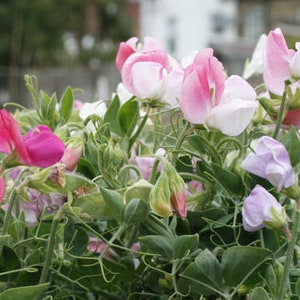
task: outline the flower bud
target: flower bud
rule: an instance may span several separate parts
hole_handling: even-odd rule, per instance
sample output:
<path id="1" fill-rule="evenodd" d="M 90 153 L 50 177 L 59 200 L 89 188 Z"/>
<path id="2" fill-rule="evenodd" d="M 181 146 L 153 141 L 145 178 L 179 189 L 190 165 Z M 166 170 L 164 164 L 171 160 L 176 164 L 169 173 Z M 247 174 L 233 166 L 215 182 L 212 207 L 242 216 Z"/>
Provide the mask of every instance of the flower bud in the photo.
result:
<path id="1" fill-rule="evenodd" d="M 185 188 L 183 179 L 180 177 L 174 169 L 175 172 L 174 172 L 170 178 L 171 199 L 171 202 L 172 206 L 178 216 L 182 217 L 186 217 L 187 213 L 186 203 Z"/>
<path id="2" fill-rule="evenodd" d="M 69 171 L 74 171 L 82 155 L 83 151 L 83 141 L 79 140 L 81 141 L 79 141 L 75 143 L 73 142 L 69 144 L 65 150 L 63 155 L 61 159 L 61 163 L 62 163 L 66 166 L 66 170 Z"/>
<path id="3" fill-rule="evenodd" d="M 172 216 L 172 211 L 171 200 L 170 202 L 171 195 L 169 187 L 169 182 L 168 177 L 163 172 L 158 179 L 154 187 L 150 193 L 149 198 L 149 202 L 150 206 L 154 213 L 158 215 L 163 217 L 167 217 Z"/>
<path id="4" fill-rule="evenodd" d="M 185 184 L 182 178 L 177 172 L 175 168 L 166 160 L 163 160 L 163 172 L 165 172 L 169 181 L 169 186 L 171 194 L 171 203 L 174 210 L 178 216 L 182 217 L 186 217 L 187 211 L 186 205 Z"/>

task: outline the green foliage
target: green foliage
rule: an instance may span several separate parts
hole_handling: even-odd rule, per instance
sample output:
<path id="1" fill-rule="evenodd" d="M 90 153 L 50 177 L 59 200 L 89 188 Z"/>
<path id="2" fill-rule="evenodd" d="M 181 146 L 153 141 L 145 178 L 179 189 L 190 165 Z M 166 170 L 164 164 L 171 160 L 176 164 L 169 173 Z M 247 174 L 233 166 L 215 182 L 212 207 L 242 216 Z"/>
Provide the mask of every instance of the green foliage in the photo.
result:
<path id="1" fill-rule="evenodd" d="M 3 203 L 7 204 L 14 203 L 10 210 L 0 210 L 1 235 L 0 240 L 0 299 L 93 299 L 163 299 L 212 300 L 277 299 L 284 272 L 287 249 L 290 242 L 284 232 L 264 228 L 258 232 L 246 232 L 243 227 L 242 210 L 243 201 L 257 182 L 270 190 L 285 207 L 290 221 L 296 216 L 294 202 L 287 195 L 274 190 L 270 184 L 241 170 L 240 165 L 250 147 L 251 140 L 261 135 L 261 130 L 253 128 L 237 137 L 230 138 L 215 130 L 202 127 L 193 127 L 185 122 L 177 110 L 164 111 L 140 102 L 138 98 L 133 97 L 122 105 L 117 95 L 111 100 L 103 117 L 94 112 L 83 122 L 73 107 L 74 95 L 72 88 L 68 86 L 62 96 L 49 95 L 39 89 L 37 78 L 25 75 L 25 82 L 33 98 L 34 110 L 16 111 L 15 116 L 23 133 L 38 124 L 48 125 L 67 145 L 79 141 L 83 149 L 75 171 L 66 171 L 61 161 L 47 169 L 22 165 L 18 166 L 19 175 L 15 178 L 8 168 L 0 174 L 6 179 L 7 185 Z M 299 167 L 299 142 L 295 128 L 282 132 L 281 140 L 287 146 L 295 170 Z M 300 299 L 298 244 L 294 250 L 293 265 L 288 276 L 290 284 L 287 296 Z M 159 214 L 153 207 L 153 202 L 166 206 L 169 216 Z M 183 204 L 187 201 L 187 216 L 180 216 L 178 206 Z M 28 227 L 28 205 L 37 222 Z M 161 147 L 167 152 L 161 156 L 155 152 Z M 50 203 L 45 200 L 45 194 L 55 201 Z M 35 198 L 30 197 L 34 189 L 36 193 Z M 63 204 L 56 202 L 61 196 Z M 0 158 L 6 159 L 6 152 Z M 137 156 L 141 159 L 138 165 Z"/>

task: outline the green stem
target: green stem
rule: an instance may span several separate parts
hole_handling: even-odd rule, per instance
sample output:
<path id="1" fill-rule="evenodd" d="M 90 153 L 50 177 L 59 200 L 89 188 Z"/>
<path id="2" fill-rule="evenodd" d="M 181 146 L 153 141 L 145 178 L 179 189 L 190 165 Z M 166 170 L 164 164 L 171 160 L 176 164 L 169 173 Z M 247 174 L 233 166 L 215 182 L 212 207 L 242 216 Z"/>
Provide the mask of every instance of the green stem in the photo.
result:
<path id="1" fill-rule="evenodd" d="M 5 214 L 4 221 L 1 234 L 4 235 L 8 234 L 7 233 L 10 222 L 10 221 L 12 214 L 15 202 L 16 196 L 16 191 L 17 190 L 13 189 L 10 195 L 8 202 L 8 208 Z"/>
<path id="2" fill-rule="evenodd" d="M 194 127 L 190 128 L 190 123 L 188 122 L 187 121 L 183 129 L 183 130 L 179 136 L 177 140 L 173 154 L 172 160 L 171 162 L 173 166 L 175 166 L 179 152 L 180 149 L 183 142 L 185 138 L 190 132 L 190 131 L 194 129 Z"/>
<path id="3" fill-rule="evenodd" d="M 284 93 L 283 93 L 281 102 L 280 107 L 278 114 L 275 128 L 273 133 L 273 137 L 275 140 L 279 132 L 282 122 L 284 118 L 285 107 L 287 95 L 287 91 L 288 85 L 286 82 Z"/>
<path id="4" fill-rule="evenodd" d="M 52 222 L 52 225 L 49 237 L 46 255 L 42 272 L 39 283 L 41 284 L 46 282 L 48 278 L 48 275 L 49 269 L 52 263 L 52 258 L 55 241 L 55 237 L 57 228 L 59 221 L 59 219 L 55 217 Z"/>
<path id="5" fill-rule="evenodd" d="M 289 273 L 291 262 L 292 262 L 294 249 L 297 241 L 298 233 L 298 229 L 300 217 L 300 203 L 298 199 L 297 203 L 297 207 L 295 211 L 294 221 L 293 222 L 293 228 L 291 234 L 291 238 L 289 241 L 285 260 L 284 267 L 278 292 L 278 296 L 277 300 L 282 300 L 285 298 L 285 294 L 287 286 L 289 279 Z"/>
<path id="6" fill-rule="evenodd" d="M 146 113 L 142 120 L 142 121 L 139 126 L 137 130 L 134 135 L 130 138 L 129 143 L 128 149 L 128 153 L 130 153 L 132 147 L 135 141 L 138 137 L 143 129 L 148 119 L 151 108 L 151 106 L 148 106 L 147 109 Z"/>

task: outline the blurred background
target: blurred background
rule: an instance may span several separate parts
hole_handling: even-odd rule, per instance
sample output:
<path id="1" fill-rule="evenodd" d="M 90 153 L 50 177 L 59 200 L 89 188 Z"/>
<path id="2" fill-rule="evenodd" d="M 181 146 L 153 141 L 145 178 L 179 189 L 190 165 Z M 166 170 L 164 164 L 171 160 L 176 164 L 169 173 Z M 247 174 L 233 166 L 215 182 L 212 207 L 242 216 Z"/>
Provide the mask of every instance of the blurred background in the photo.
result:
<path id="1" fill-rule="evenodd" d="M 0 105 L 9 101 L 17 102 L 29 107 L 32 104 L 24 83 L 24 74 L 37 75 L 40 88 L 50 94 L 56 92 L 59 99 L 67 86 L 83 89 L 75 95 L 79 100 L 91 102 L 96 100 L 110 98 L 120 80 L 120 76 L 115 67 L 114 60 L 119 43 L 133 36 L 141 38 L 151 36 L 161 41 L 168 52 L 179 60 L 188 55 L 194 50 L 198 51 L 206 47 L 213 47 L 216 55 L 223 62 L 228 74 L 242 74 L 245 60 L 250 57 L 260 35 L 277 27 L 281 28 L 290 47 L 294 47 L 294 42 L 300 40 L 300 0 L 295 0 L 95 0 L 0 0 Z"/>

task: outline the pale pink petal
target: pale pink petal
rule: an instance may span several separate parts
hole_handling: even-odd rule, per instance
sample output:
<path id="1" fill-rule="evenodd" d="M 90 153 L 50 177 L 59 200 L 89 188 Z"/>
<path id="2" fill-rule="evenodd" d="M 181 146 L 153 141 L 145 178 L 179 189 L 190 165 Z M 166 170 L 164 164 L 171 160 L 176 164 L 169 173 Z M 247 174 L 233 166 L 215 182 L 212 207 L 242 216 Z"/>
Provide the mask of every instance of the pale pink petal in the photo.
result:
<path id="1" fill-rule="evenodd" d="M 143 47 L 142 48 L 142 52 L 150 52 L 156 50 L 163 50 L 163 46 L 162 46 L 161 42 L 152 37 L 146 36 L 144 39 Z"/>
<path id="2" fill-rule="evenodd" d="M 242 78 L 234 75 L 230 77 L 226 80 L 226 84 L 225 90 L 219 105 L 214 107 L 213 108 L 209 117 L 207 121 L 207 124 L 222 131 L 225 134 L 232 136 L 236 136 L 243 132 L 250 122 L 259 104 L 255 101 L 256 94 L 252 87 Z"/>
<path id="3" fill-rule="evenodd" d="M 126 61 L 124 65 L 121 73 L 122 81 L 124 86 L 131 94 L 136 95 L 135 92 L 134 82 L 133 73 L 133 67 L 138 63 L 144 62 L 149 62 L 156 63 L 160 65 L 169 72 L 171 70 L 167 53 L 163 51 L 157 51 L 153 52 L 144 54 L 142 53 L 137 53 L 137 52 L 131 55 Z"/>
<path id="4" fill-rule="evenodd" d="M 116 64 L 117 69 L 118 69 L 120 73 L 122 69 L 125 62 L 131 54 L 135 53 L 136 52 L 134 48 L 127 42 L 121 42 L 117 53 L 115 62 Z M 133 40 L 137 41 L 137 37 Z"/>
<path id="5" fill-rule="evenodd" d="M 204 124 L 207 118 L 212 107 L 210 92 L 208 84 L 206 80 L 205 75 L 204 69 L 199 66 L 195 68 L 198 70 L 192 71 L 185 79 L 182 85 L 182 88 L 179 100 L 179 104 L 185 118 L 190 122 L 194 124 Z"/>
<path id="6" fill-rule="evenodd" d="M 300 43 L 296 43 L 296 48 L 297 50 L 295 54 L 292 59 L 291 65 L 291 69 L 292 75 L 296 77 L 300 77 Z"/>
<path id="7" fill-rule="evenodd" d="M 165 92 L 167 83 L 167 71 L 161 64 L 154 62 L 138 62 L 133 65 L 132 70 L 132 74 L 134 94 L 135 95 L 141 98 L 156 99 L 160 99 Z"/>
<path id="8" fill-rule="evenodd" d="M 131 37 L 133 38 L 129 38 L 126 42 L 133 50 L 137 51 L 137 44 L 139 39 L 136 37 Z"/>
<path id="9" fill-rule="evenodd" d="M 285 80 L 289 79 L 291 75 L 290 64 L 292 58 L 294 54 L 294 50 L 289 50 L 286 44 L 285 39 L 280 29 L 278 28 L 269 33 L 266 44 L 266 49 L 264 53 L 263 59 L 264 69 L 263 75 L 264 81 L 268 90 L 275 94 L 280 95 L 284 92 Z"/>
<path id="10" fill-rule="evenodd" d="M 175 68 L 168 74 L 167 78 L 167 82 L 166 89 L 165 93 L 163 97 L 163 100 L 167 102 L 170 107 L 173 108 L 178 107 L 178 101 L 181 90 L 181 88 L 183 81 L 184 74 L 184 70 L 180 68 Z"/>
<path id="11" fill-rule="evenodd" d="M 230 99 L 238 98 L 243 100 L 252 101 L 256 103 L 256 93 L 252 86 L 245 80 L 241 77 L 236 75 L 231 75 L 225 82 L 225 88 L 223 93 L 221 103 L 225 102 L 230 101 Z"/>
<path id="12" fill-rule="evenodd" d="M 211 113 L 207 121 L 208 125 L 221 131 L 225 134 L 231 136 L 236 136 L 243 132 L 249 124 L 258 106 L 257 102 L 250 101 L 246 101 L 242 99 L 235 98 L 229 102 L 221 104 L 213 108 Z"/>

